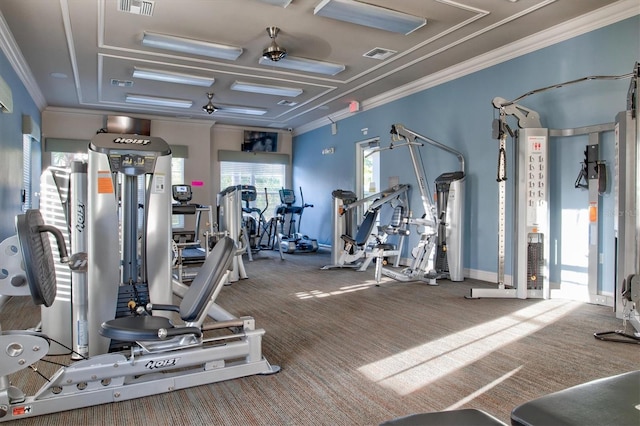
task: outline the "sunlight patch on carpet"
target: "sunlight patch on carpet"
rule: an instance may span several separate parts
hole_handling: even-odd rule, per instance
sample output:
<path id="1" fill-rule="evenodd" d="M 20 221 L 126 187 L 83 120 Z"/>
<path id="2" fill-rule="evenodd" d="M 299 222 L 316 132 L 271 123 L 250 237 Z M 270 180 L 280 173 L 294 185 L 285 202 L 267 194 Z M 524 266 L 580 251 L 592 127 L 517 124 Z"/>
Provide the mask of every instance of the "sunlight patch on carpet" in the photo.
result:
<path id="1" fill-rule="evenodd" d="M 363 366 L 357 369 L 369 379 L 402 395 L 407 395 L 453 372 L 474 362 L 503 347 L 531 334 L 560 319 L 578 307 L 578 303 L 567 301 L 546 301 L 536 303 L 505 316 L 471 327 Z"/>
<path id="2" fill-rule="evenodd" d="M 321 298 L 353 292 L 367 289 L 371 287 L 376 285 L 375 280 L 368 280 L 361 284 L 340 287 L 338 290 L 328 291 L 315 290 L 299 292 L 295 292 L 295 296 L 300 299 Z"/>
<path id="3" fill-rule="evenodd" d="M 444 411 L 454 410 L 459 408 L 466 404 L 506 380 L 515 374 L 524 367 L 521 365 L 484 386 L 462 399 L 450 406 L 445 409 Z"/>

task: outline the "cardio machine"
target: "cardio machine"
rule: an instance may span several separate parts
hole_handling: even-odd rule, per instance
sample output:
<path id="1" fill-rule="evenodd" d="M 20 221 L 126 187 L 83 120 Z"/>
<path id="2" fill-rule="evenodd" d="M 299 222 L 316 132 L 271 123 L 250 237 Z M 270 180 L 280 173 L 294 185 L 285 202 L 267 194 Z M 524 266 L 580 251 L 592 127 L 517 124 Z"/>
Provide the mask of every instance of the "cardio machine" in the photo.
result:
<path id="1" fill-rule="evenodd" d="M 302 215 L 305 208 L 314 206 L 313 205 L 304 203 L 304 198 L 300 187 L 300 191 L 302 202 L 301 206 L 295 206 L 296 198 L 293 190 L 282 188 L 279 192 L 282 205 L 277 206 L 275 213 L 276 220 L 279 225 L 279 237 L 281 250 L 289 254 L 297 252 L 301 253 L 316 252 L 318 249 L 318 244 L 316 239 L 312 239 L 306 235 L 300 234 L 300 227 Z"/>
<path id="2" fill-rule="evenodd" d="M 195 226 L 193 230 L 185 229 L 172 229 L 172 241 L 174 266 L 177 270 L 177 279 L 181 282 L 193 280 L 197 269 L 205 260 L 213 244 L 213 220 L 211 207 L 199 204 L 191 203 L 193 196 L 191 185 L 180 184 L 182 185 L 172 185 L 172 199 L 177 202 L 172 204 L 172 216 L 184 216 L 184 220 L 188 216 L 195 216 Z M 204 213 L 208 215 L 207 227 L 203 234 L 204 242 L 200 240 L 200 231 L 202 215 Z"/>

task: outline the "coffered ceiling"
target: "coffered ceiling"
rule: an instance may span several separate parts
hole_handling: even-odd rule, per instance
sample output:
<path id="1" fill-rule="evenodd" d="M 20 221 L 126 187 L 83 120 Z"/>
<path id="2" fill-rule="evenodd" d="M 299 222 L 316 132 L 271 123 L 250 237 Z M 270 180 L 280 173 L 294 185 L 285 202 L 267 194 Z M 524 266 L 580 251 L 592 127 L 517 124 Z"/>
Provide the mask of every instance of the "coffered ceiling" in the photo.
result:
<path id="1" fill-rule="evenodd" d="M 41 108 L 76 108 L 111 112 L 174 117 L 245 126 L 294 128 L 346 111 L 353 100 L 364 104 L 371 99 L 485 53 L 616 2 L 608 0 L 370 0 L 359 2 L 344 0 L 289 0 L 282 2 L 272 0 L 0 0 L 1 23 L 15 42 L 17 62 L 24 60 L 23 72 L 29 91 Z M 336 3 L 362 3 L 396 11 L 422 18 L 427 23 L 406 34 L 343 21 L 349 13 L 339 11 L 337 19 L 321 16 Z M 196 41 L 196 45 L 209 49 L 211 43 L 235 48 L 237 59 L 223 59 L 205 56 L 201 50 L 175 51 L 142 42 L 155 35 Z M 338 65 L 338 70 L 328 74 L 282 68 L 280 62 L 301 59 Z M 272 42 L 267 27 L 280 28 L 274 42 L 288 53 L 283 61 L 261 60 L 264 51 Z M 140 104 L 140 97 L 180 101 L 172 106 Z M 218 109 L 210 114 L 202 108 L 208 103 L 207 93 L 214 93 L 211 102 Z M 148 80 L 148 71 L 164 72 L 164 81 Z M 269 93 L 255 93 L 233 89 L 235 83 L 249 83 L 249 90 Z M 190 84 L 174 81 L 186 76 L 199 78 Z M 127 95 L 138 96 L 138 103 L 126 102 Z M 360 18 L 366 11 L 356 11 L 355 17 Z M 278 88 L 294 89 L 282 93 Z"/>

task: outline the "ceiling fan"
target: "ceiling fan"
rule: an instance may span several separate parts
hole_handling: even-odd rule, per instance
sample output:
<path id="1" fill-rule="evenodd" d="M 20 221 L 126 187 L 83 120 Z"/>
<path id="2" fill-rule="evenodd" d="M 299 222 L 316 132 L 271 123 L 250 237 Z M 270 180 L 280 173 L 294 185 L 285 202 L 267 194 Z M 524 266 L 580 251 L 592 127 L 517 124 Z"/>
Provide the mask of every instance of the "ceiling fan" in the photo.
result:
<path id="1" fill-rule="evenodd" d="M 263 57 L 264 57 L 274 62 L 276 62 L 286 57 L 287 53 L 286 49 L 280 46 L 276 43 L 276 39 L 277 35 L 280 31 L 278 27 L 271 26 L 266 29 L 267 32 L 272 41 L 268 47 L 263 50 Z"/>

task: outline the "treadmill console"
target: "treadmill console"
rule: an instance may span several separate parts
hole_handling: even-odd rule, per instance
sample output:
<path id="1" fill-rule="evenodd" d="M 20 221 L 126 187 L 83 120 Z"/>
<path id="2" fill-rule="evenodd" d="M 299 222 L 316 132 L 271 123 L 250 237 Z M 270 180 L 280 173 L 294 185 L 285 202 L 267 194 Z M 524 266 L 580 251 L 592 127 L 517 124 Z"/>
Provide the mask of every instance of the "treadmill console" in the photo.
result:
<path id="1" fill-rule="evenodd" d="M 182 203 L 186 203 L 192 200 L 192 191 L 190 185 L 172 185 L 172 195 L 174 200 Z"/>

